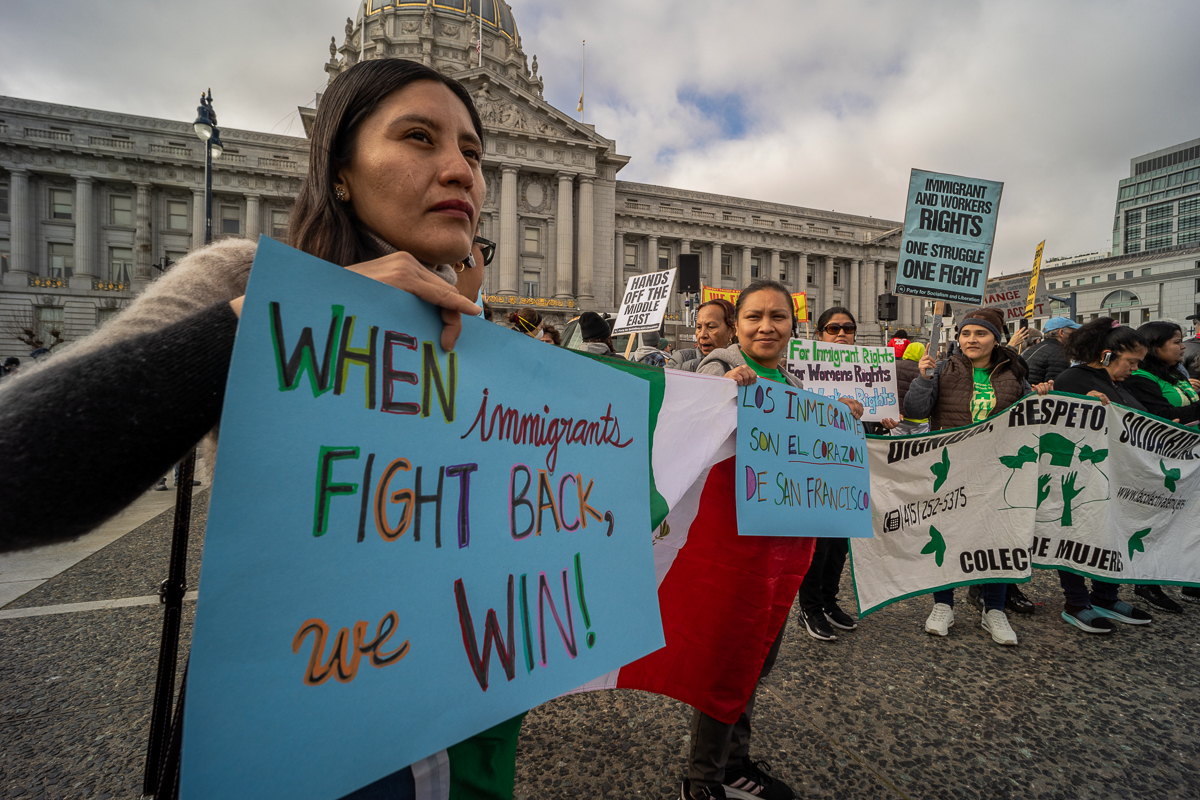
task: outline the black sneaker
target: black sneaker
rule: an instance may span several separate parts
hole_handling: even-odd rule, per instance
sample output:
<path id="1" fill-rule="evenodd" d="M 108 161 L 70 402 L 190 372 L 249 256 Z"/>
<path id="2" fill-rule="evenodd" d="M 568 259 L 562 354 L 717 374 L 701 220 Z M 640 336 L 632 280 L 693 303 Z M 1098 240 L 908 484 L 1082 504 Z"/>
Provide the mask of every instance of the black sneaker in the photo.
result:
<path id="1" fill-rule="evenodd" d="M 1091 600 L 1094 609 L 1103 616 L 1126 624 L 1141 625 L 1149 624 L 1153 621 L 1151 615 L 1120 600 L 1107 601 L 1099 600 L 1093 596 Z"/>
<path id="2" fill-rule="evenodd" d="M 857 628 L 857 621 L 852 618 L 847 614 L 835 603 L 831 607 L 826 609 L 824 613 L 826 620 L 834 627 L 843 630 L 853 630 Z"/>
<path id="3" fill-rule="evenodd" d="M 768 775 L 769 765 L 762 761 L 752 762 L 747 758 L 738 768 L 727 767 L 724 780 L 724 790 L 727 797 L 748 800 L 755 798 L 764 798 L 768 800 L 793 800 L 795 794 L 785 783 Z"/>
<path id="4" fill-rule="evenodd" d="M 689 779 L 684 778 L 681 787 L 680 800 L 724 800 L 728 797 L 723 787 L 719 785 L 714 787 L 692 787 Z"/>
<path id="5" fill-rule="evenodd" d="M 801 609 L 801 617 L 810 636 L 821 641 L 835 641 L 837 637 L 832 628 L 826 620 L 823 611 L 817 610 Z"/>
<path id="6" fill-rule="evenodd" d="M 1188 586 L 1183 588 L 1180 595 L 1183 600 L 1193 603 L 1200 604 L 1200 588 Z"/>
<path id="7" fill-rule="evenodd" d="M 972 585 L 968 587 L 968 600 L 978 609 L 982 611 L 984 607 L 982 595 L 982 590 L 980 585 Z"/>
<path id="8" fill-rule="evenodd" d="M 168 491 L 168 488 L 165 482 L 161 482 L 156 484 L 154 488 L 155 491 Z"/>
<path id="9" fill-rule="evenodd" d="M 1183 607 L 1167 595 L 1159 585 L 1138 585 L 1135 589 L 1135 594 L 1156 608 L 1171 613 L 1182 613 Z"/>
<path id="10" fill-rule="evenodd" d="M 1022 614 L 1032 614 L 1035 610 L 1035 604 L 1030 600 L 1027 597 L 1016 584 L 1008 584 L 1006 592 L 1005 605 L 1011 611 Z"/>

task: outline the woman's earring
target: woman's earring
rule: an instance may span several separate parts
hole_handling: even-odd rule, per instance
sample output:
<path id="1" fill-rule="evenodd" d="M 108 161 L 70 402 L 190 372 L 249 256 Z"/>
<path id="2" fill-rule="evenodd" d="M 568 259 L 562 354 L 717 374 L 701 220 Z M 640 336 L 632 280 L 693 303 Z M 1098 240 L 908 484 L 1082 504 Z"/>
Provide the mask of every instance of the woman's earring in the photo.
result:
<path id="1" fill-rule="evenodd" d="M 346 200 L 346 194 L 344 188 L 339 186 L 335 190 L 335 196 L 338 201 L 343 202 Z"/>

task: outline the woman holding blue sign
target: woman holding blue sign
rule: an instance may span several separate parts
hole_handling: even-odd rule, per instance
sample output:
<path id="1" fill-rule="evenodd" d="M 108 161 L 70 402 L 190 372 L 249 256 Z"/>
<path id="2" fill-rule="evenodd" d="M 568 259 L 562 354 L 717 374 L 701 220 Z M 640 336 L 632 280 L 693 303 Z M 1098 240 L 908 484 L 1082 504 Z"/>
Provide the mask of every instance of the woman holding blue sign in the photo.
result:
<path id="1" fill-rule="evenodd" d="M 238 321 L 256 243 L 233 239 L 196 250 L 150 287 L 118 318 L 41 368 L 5 382 L 0 398 L 0 448 L 12 455 L 0 467 L 6 522 L 0 540 L 0 552 L 79 537 L 135 500 L 208 433 L 208 468 L 215 462 L 217 431 Z M 420 64 L 397 58 L 363 61 L 338 75 L 324 91 L 311 134 L 309 170 L 292 212 L 287 242 L 300 250 L 409 293 L 440 308 L 443 322 L 442 347 L 452 350 L 462 329 L 461 313 L 476 315 L 479 280 L 463 280 L 469 299 L 455 289 L 459 277 L 484 265 L 470 255 L 486 188 L 482 171 L 482 124 L 468 92 L 458 82 Z M 519 716 L 440 754 L 456 791 L 469 796 L 511 796 Z M 365 789 L 402 797 L 412 793 L 413 773 L 407 768 Z"/>
<path id="2" fill-rule="evenodd" d="M 795 311 L 790 294 L 783 285 L 771 280 L 756 280 L 740 293 L 735 310 L 737 343 L 710 351 L 695 371 L 701 374 L 728 377 L 744 387 L 756 383 L 760 378 L 803 389 L 802 382 L 782 369 L 784 355 L 795 325 Z M 795 795 L 787 785 L 769 775 L 765 765 L 750 758 L 751 719 L 755 700 L 752 694 L 737 721 L 728 724 L 696 709 L 692 715 L 689 769 L 681 790 L 681 798 L 757 797 L 787 800 Z M 758 679 L 768 676 L 776 659 L 787 618 L 783 616 L 777 632 L 771 631 L 772 609 L 751 608 L 742 598 L 724 597 L 716 589 L 696 598 L 696 613 L 711 620 L 713 629 L 727 629 L 728 616 L 739 619 L 740 652 L 765 653 Z M 738 537 L 735 522 L 733 531 L 721 531 L 722 556 L 734 559 L 758 552 L 763 542 L 746 542 L 760 537 Z M 797 539 L 791 559 L 799 563 L 780 565 L 778 569 L 795 568 L 797 580 L 807 568 L 812 550 L 812 539 Z M 850 398 L 840 399 L 861 419 L 863 406 Z M 766 630 L 765 642 L 748 632 Z M 693 671 L 704 672 L 712 665 L 695 666 Z M 728 615 L 727 619 L 711 619 L 716 615 Z"/>
<path id="3" fill-rule="evenodd" d="M 1026 380 L 1027 368 L 1015 351 L 1002 345 L 1004 325 L 1003 317 L 996 309 L 980 308 L 967 313 L 959 327 L 958 343 L 962 351 L 937 364 L 928 352 L 919 362 L 920 376 L 914 379 L 904 400 L 904 415 L 910 419 L 930 418 L 931 430 L 961 427 L 981 421 L 1001 412 L 1032 390 L 1043 396 L 1053 388 L 1052 381 L 1032 387 Z M 981 586 L 983 605 L 981 627 L 990 633 L 994 641 L 1003 645 L 1016 645 L 1018 641 L 1004 611 L 1007 583 L 988 583 Z M 934 607 L 925 624 L 925 632 L 945 637 L 954 622 L 954 589 L 946 589 L 934 593 Z"/>

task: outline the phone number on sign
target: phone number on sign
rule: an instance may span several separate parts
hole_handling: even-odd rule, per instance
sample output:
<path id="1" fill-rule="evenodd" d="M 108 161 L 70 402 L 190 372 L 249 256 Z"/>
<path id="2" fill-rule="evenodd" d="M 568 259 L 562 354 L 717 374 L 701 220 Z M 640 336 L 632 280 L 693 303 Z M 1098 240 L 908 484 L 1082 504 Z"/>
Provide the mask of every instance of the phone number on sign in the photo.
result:
<path id="1" fill-rule="evenodd" d="M 884 531 L 894 531 L 921 524 L 940 513 L 951 511 L 968 505 L 964 486 L 934 498 L 905 504 L 885 514 Z"/>

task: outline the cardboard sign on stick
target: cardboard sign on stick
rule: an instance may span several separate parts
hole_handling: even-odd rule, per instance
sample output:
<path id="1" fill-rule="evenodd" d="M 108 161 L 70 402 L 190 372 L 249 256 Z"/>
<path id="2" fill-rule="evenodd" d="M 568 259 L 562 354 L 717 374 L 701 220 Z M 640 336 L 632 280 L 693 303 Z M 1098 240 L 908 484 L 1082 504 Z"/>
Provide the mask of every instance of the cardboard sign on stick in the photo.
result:
<path id="1" fill-rule="evenodd" d="M 229 373 L 190 661 L 183 738 L 181 795 L 185 800 L 222 797 L 340 797 L 659 648 L 663 643 L 649 525 L 648 393 L 644 381 L 476 318 L 466 318 L 454 352 L 441 350 L 442 322 L 438 310 L 406 293 L 263 238 L 258 243 Z"/>
<path id="2" fill-rule="evenodd" d="M 668 270 L 637 275 L 629 279 L 612 333 L 614 335 L 655 331 L 659 330 L 667 310 L 676 271 L 674 268 Z"/>
<path id="3" fill-rule="evenodd" d="M 1003 183 L 994 181 L 929 172 L 912 169 L 895 293 L 976 305 L 980 304 L 988 271 Z"/>

